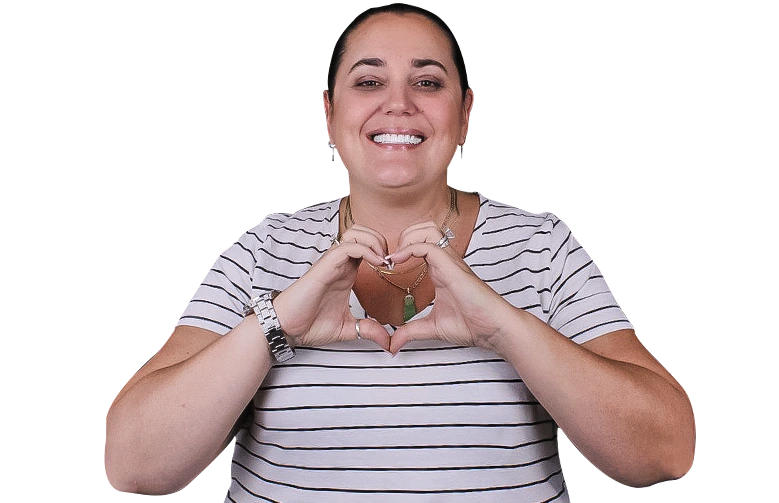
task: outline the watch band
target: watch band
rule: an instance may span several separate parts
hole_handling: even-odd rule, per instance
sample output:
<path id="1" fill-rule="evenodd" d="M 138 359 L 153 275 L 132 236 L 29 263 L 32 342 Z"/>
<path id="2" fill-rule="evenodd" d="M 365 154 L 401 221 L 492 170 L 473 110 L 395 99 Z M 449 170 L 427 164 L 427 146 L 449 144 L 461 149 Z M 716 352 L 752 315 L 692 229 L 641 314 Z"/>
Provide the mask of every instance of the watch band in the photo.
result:
<path id="1" fill-rule="evenodd" d="M 252 298 L 244 307 L 244 315 L 247 316 L 254 312 L 257 317 L 261 328 L 268 342 L 270 350 L 276 361 L 280 363 L 287 361 L 295 356 L 295 352 L 288 342 L 286 336 L 281 328 L 276 312 L 271 301 L 281 292 L 274 291 Z"/>

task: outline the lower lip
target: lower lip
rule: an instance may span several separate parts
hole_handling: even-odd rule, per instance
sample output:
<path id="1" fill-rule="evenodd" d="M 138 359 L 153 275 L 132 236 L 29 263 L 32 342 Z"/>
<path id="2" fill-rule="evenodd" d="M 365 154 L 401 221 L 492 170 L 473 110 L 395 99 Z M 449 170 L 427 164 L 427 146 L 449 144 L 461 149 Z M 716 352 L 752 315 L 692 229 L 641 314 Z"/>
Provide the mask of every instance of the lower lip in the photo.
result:
<path id="1" fill-rule="evenodd" d="M 379 143 L 374 141 L 369 138 L 369 140 L 373 145 L 384 148 L 392 150 L 401 150 L 412 149 L 418 147 L 424 143 L 424 141 L 416 144 L 407 143 Z"/>

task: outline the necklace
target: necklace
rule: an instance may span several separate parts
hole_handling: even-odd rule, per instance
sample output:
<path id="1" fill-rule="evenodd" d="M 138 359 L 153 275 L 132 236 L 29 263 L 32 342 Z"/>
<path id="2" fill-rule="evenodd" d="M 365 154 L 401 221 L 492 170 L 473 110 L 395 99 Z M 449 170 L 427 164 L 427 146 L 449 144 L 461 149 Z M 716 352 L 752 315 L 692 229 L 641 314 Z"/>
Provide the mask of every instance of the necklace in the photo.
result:
<path id="1" fill-rule="evenodd" d="M 406 292 L 404 298 L 403 319 L 405 323 L 416 315 L 417 311 L 415 303 L 415 299 L 412 292 L 422 281 L 426 274 L 428 269 L 428 264 L 423 261 L 421 272 L 416 279 L 410 286 L 406 287 L 397 284 L 391 280 L 379 269 L 369 264 L 371 268 L 377 272 L 379 276 L 393 286 Z"/>
<path id="2" fill-rule="evenodd" d="M 369 263 L 368 266 L 375 271 L 384 280 L 391 285 L 405 292 L 403 311 L 403 317 L 404 323 L 408 321 L 417 314 L 417 310 L 414 297 L 412 291 L 420 285 L 428 270 L 428 265 L 426 261 L 410 270 L 422 267 L 421 272 L 410 286 L 404 287 L 391 280 L 388 276 L 400 273 L 389 270 L 383 270 Z M 456 210 L 459 215 L 459 209 L 457 203 L 457 193 L 454 189 L 450 187 L 450 205 L 449 210 L 440 228 L 443 234 L 450 239 L 455 237 L 449 226 L 450 222 Z M 350 227 L 355 224 L 351 209 L 350 198 L 348 195 L 345 204 L 346 216 L 344 224 L 346 228 Z"/>
<path id="3" fill-rule="evenodd" d="M 447 214 L 440 228 L 443 234 L 449 236 L 451 240 L 454 236 L 453 233 L 449 227 L 449 223 L 455 212 L 459 215 L 458 198 L 456 189 L 449 187 L 450 197 L 450 206 Z M 350 196 L 347 196 L 345 205 L 346 217 L 344 222 L 345 228 L 349 228 L 356 223 L 352 214 L 350 200 Z"/>

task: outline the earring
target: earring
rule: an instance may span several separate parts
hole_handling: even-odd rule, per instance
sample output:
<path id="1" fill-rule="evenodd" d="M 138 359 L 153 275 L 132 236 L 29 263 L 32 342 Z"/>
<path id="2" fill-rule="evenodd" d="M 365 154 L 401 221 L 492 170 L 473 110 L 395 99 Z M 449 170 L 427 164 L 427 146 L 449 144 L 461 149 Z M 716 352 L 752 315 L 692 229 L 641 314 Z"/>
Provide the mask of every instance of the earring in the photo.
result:
<path id="1" fill-rule="evenodd" d="M 331 161 L 335 162 L 334 161 L 334 154 L 336 146 L 332 143 L 329 140 L 328 142 L 328 147 L 331 148 Z"/>
<path id="2" fill-rule="evenodd" d="M 464 161 L 465 159 L 465 145 L 466 144 L 462 143 L 457 148 L 457 155 L 455 158 L 459 161 Z"/>

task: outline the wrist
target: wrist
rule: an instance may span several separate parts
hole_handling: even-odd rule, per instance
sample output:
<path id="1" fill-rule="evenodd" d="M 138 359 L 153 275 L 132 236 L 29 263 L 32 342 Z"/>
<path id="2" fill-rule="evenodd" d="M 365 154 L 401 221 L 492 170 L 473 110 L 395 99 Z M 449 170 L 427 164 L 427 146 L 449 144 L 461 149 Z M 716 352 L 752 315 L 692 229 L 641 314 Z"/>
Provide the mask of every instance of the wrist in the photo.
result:
<path id="1" fill-rule="evenodd" d="M 491 315 L 495 324 L 495 329 L 492 333 L 481 338 L 481 342 L 480 346 L 504 358 L 508 355 L 511 351 L 519 342 L 528 322 L 526 317 L 533 315 L 504 301 L 500 308 L 491 311 Z"/>
<path id="2" fill-rule="evenodd" d="M 282 363 L 294 357 L 295 351 L 290 345 L 279 321 L 273 302 L 274 298 L 280 293 L 276 291 L 252 298 L 245 306 L 244 311 L 245 316 L 255 316 L 267 341 L 269 349 L 277 363 Z"/>

